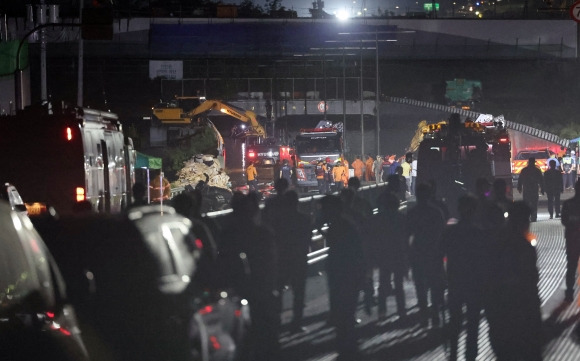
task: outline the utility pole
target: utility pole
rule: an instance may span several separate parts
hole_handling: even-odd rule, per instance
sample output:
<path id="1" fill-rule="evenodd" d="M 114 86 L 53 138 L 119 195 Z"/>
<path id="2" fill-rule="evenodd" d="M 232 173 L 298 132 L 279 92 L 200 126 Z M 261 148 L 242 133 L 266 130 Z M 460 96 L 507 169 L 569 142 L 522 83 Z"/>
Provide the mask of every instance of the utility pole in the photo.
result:
<path id="1" fill-rule="evenodd" d="M 379 108 L 380 103 L 379 72 L 379 57 L 378 38 L 378 34 L 376 31 L 375 36 L 375 41 L 376 63 L 376 96 L 375 100 L 376 120 L 377 143 L 376 144 L 377 155 L 381 154 L 380 151 L 380 112 Z"/>
<path id="2" fill-rule="evenodd" d="M 47 92 L 47 85 L 46 58 L 46 32 L 44 27 L 40 27 L 40 47 L 41 87 L 41 101 L 44 101 L 48 99 Z M 41 0 L 38 9 L 38 20 L 41 26 L 46 24 L 46 9 L 45 0 Z"/>
<path id="3" fill-rule="evenodd" d="M 346 119 L 346 73 L 345 54 L 345 50 L 343 47 L 343 54 L 342 65 L 343 77 L 342 81 L 343 93 L 342 99 L 343 97 L 343 144 L 345 152 L 346 153 L 348 153 L 347 140 Z"/>

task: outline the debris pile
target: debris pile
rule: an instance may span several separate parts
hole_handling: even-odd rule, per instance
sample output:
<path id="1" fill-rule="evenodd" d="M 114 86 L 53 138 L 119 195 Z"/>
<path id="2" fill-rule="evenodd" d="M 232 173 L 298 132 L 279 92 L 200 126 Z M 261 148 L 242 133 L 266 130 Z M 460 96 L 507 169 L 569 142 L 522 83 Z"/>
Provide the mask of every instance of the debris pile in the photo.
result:
<path id="1" fill-rule="evenodd" d="M 209 186 L 222 188 L 230 190 L 229 184 L 230 180 L 229 176 L 224 172 L 218 160 L 211 155 L 196 155 L 188 161 L 184 163 L 184 167 L 177 172 L 178 179 L 174 184 L 175 187 L 185 187 L 186 185 L 190 185 L 195 188 L 200 181 L 205 183 Z"/>

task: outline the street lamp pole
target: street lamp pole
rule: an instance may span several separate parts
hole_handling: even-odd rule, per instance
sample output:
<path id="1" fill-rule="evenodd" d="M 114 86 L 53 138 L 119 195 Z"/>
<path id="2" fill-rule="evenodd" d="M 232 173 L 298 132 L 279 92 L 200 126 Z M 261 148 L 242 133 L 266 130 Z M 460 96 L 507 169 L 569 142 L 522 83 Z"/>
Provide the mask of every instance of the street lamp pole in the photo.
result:
<path id="1" fill-rule="evenodd" d="M 360 102 L 361 124 L 361 158 L 364 159 L 365 150 L 364 129 L 364 109 L 363 104 L 364 100 L 363 95 L 363 58 L 362 54 L 363 50 L 363 42 L 361 38 L 360 55 Z"/>
<path id="2" fill-rule="evenodd" d="M 79 35 L 78 46 L 78 58 L 77 81 L 77 107 L 83 107 L 84 91 L 83 93 L 84 83 L 84 46 L 83 37 Z M 79 15 L 80 23 L 82 23 L 83 1 L 81 0 L 79 2 Z"/>

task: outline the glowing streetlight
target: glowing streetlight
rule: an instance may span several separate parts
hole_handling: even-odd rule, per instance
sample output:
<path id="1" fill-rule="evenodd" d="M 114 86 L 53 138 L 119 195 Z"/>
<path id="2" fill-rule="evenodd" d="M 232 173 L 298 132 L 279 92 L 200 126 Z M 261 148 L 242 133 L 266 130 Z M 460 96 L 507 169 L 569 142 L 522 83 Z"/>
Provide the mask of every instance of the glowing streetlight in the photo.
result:
<path id="1" fill-rule="evenodd" d="M 343 21 L 345 21 L 349 19 L 348 13 L 342 9 L 335 14 L 338 20 Z"/>

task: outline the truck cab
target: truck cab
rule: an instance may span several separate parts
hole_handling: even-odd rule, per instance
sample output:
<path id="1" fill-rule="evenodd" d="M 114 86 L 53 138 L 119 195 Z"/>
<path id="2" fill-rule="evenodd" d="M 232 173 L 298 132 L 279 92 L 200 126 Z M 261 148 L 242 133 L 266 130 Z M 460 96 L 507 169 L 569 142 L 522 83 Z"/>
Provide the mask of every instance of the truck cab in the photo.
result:
<path id="1" fill-rule="evenodd" d="M 528 149 L 519 151 L 514 158 L 512 162 L 512 172 L 513 180 L 517 182 L 522 169 L 528 165 L 528 159 L 534 157 L 536 161 L 536 166 L 540 168 L 544 173 L 548 168 L 548 160 L 550 157 L 550 150 L 546 148 L 540 149 Z"/>

